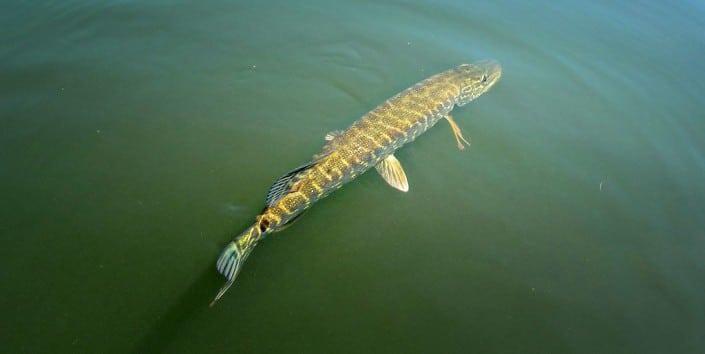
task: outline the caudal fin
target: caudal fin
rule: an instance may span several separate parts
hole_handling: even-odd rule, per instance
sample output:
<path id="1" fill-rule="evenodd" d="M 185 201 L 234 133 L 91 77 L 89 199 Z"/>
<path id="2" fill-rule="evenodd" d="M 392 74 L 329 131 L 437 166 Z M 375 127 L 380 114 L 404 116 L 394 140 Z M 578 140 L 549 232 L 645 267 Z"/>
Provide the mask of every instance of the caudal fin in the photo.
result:
<path id="1" fill-rule="evenodd" d="M 232 285 L 241 267 L 242 261 L 242 255 L 237 245 L 237 241 L 232 241 L 223 251 L 217 262 L 217 270 L 226 278 L 226 282 L 216 295 L 214 299 L 209 305 L 212 306 L 223 296 Z"/>
<path id="2" fill-rule="evenodd" d="M 249 254 L 256 244 L 258 234 L 252 231 L 252 227 L 245 232 L 233 241 L 228 244 L 221 254 L 217 262 L 217 271 L 226 278 L 226 282 L 218 292 L 214 299 L 209 305 L 212 306 L 224 295 L 234 282 L 241 269 L 242 265 Z"/>

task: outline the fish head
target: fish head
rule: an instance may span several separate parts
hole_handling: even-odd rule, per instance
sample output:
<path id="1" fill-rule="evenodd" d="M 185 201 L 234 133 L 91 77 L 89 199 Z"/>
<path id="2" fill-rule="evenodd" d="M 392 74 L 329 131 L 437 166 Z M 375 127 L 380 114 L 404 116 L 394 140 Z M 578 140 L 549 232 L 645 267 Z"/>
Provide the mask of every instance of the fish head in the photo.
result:
<path id="1" fill-rule="evenodd" d="M 463 64 L 458 66 L 455 70 L 456 75 L 459 81 L 460 89 L 460 93 L 456 105 L 462 106 L 470 102 L 487 91 L 500 79 L 502 72 L 501 66 L 498 62 L 491 60 L 487 60 L 471 64 Z"/>

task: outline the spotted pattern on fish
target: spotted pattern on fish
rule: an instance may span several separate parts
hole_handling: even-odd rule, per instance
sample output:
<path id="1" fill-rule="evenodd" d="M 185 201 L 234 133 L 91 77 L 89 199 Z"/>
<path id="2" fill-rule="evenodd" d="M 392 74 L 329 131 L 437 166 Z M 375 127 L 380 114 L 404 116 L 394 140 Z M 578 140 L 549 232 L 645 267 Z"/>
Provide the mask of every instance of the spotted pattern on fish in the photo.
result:
<path id="1" fill-rule="evenodd" d="M 457 70 L 453 69 L 433 76 L 416 84 L 391 98 L 363 116 L 342 133 L 329 142 L 329 145 L 316 161 L 313 167 L 304 171 L 299 182 L 275 204 L 284 208 L 271 207 L 265 210 L 264 217 L 279 220 L 279 223 L 285 223 L 293 217 L 308 208 L 311 204 L 324 197 L 347 182 L 374 166 L 387 156 L 399 148 L 415 139 L 447 115 L 457 102 L 461 94 L 461 83 L 457 78 Z M 277 222 L 271 226 L 276 227 Z"/>
<path id="2" fill-rule="evenodd" d="M 217 264 L 218 269 L 229 280 L 215 299 L 219 299 L 232 283 L 246 257 L 259 239 L 268 233 L 279 231 L 314 203 L 379 163 L 402 146 L 413 141 L 443 118 L 449 118 L 450 111 L 456 106 L 462 106 L 488 90 L 501 77 L 501 69 L 496 62 L 482 62 L 474 64 L 465 64 L 432 76 L 395 95 L 363 116 L 344 131 L 332 133 L 326 136 L 326 142 L 321 152 L 315 155 L 312 161 L 282 177 L 274 184 L 267 197 L 267 205 L 256 219 L 256 223 L 241 234 L 226 248 Z"/>

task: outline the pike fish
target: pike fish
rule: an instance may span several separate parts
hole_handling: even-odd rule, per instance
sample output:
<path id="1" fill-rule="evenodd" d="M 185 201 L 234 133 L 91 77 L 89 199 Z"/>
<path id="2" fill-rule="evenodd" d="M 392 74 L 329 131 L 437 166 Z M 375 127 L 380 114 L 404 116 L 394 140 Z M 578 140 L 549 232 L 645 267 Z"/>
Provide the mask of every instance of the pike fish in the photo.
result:
<path id="1" fill-rule="evenodd" d="M 255 222 L 230 242 L 222 252 L 217 262 L 217 269 L 226 279 L 226 283 L 217 294 L 211 305 L 220 299 L 234 282 L 244 262 L 258 242 L 267 234 L 280 231 L 289 225 L 314 203 L 373 167 L 389 185 L 403 192 L 408 192 L 409 186 L 406 175 L 400 163 L 394 155 L 396 150 L 415 139 L 444 118 L 449 124 L 459 149 L 464 149 L 464 144 L 470 145 L 449 112 L 456 106 L 463 106 L 489 90 L 499 80 L 502 71 L 500 65 L 493 61 L 483 61 L 472 64 L 463 64 L 425 79 L 392 97 L 363 116 L 344 131 L 335 131 L 327 134 L 322 151 L 314 156 L 310 161 L 288 172 L 275 181 L 267 193 L 263 211 L 255 218 Z"/>

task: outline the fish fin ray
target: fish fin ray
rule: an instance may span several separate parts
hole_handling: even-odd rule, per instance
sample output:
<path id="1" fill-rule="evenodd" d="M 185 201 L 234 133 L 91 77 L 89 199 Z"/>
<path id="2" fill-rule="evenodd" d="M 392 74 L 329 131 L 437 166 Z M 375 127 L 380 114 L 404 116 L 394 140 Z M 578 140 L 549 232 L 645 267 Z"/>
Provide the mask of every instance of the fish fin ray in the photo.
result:
<path id="1" fill-rule="evenodd" d="M 464 150 L 465 147 L 463 143 L 467 144 L 469 147 L 471 143 L 463 137 L 461 129 L 459 127 L 450 114 L 449 114 L 445 116 L 445 118 L 448 122 L 450 125 L 459 150 Z"/>
<path id="2" fill-rule="evenodd" d="M 283 196 L 300 177 L 304 172 L 314 164 L 313 162 L 303 165 L 292 170 L 282 176 L 275 181 L 268 191 L 266 196 L 265 203 L 268 207 L 271 206 Z"/>
<path id="3" fill-rule="evenodd" d="M 391 186 L 401 191 L 406 192 L 408 191 L 409 187 L 406 175 L 400 163 L 392 153 L 376 165 L 376 169 L 386 182 Z"/>
<path id="4" fill-rule="evenodd" d="M 241 269 L 243 264 L 256 245 L 261 236 L 257 229 L 257 225 L 253 225 L 234 240 L 229 243 L 222 252 L 218 259 L 216 266 L 218 272 L 226 278 L 226 283 L 220 289 L 210 305 L 212 307 L 227 291 L 234 283 Z"/>
<path id="5" fill-rule="evenodd" d="M 233 284 L 241 268 L 243 262 L 246 255 L 241 251 L 234 240 L 225 249 L 222 253 L 217 262 L 217 270 L 226 278 L 226 282 L 220 289 L 215 297 L 210 304 L 211 307 L 222 297 Z"/>
<path id="6" fill-rule="evenodd" d="M 325 142 L 321 154 L 314 156 L 314 159 L 319 159 L 325 156 L 335 149 L 338 142 L 338 138 L 343 134 L 343 130 L 336 130 L 328 133 L 324 136 Z"/>
<path id="7" fill-rule="evenodd" d="M 332 141 L 339 136 L 343 134 L 343 131 L 341 130 L 334 130 L 336 131 L 332 131 L 326 134 L 324 139 L 327 141 Z"/>

